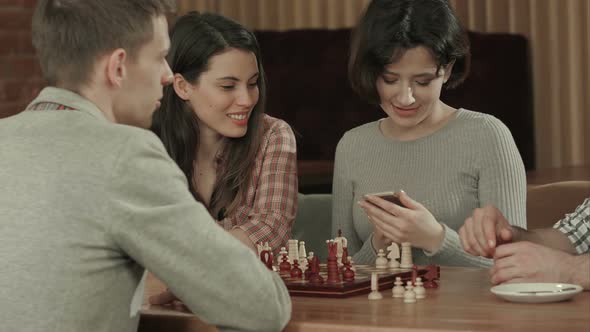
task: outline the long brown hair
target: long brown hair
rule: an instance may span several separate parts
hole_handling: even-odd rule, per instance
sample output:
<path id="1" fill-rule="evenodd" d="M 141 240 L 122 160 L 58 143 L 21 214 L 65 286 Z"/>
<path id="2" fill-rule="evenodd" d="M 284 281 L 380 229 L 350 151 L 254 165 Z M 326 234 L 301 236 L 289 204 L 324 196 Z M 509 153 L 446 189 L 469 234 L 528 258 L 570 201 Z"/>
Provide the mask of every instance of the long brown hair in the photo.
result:
<path id="1" fill-rule="evenodd" d="M 208 209 L 213 216 L 220 219 L 234 210 L 241 196 L 246 192 L 257 153 L 261 144 L 262 116 L 264 112 L 266 91 L 264 75 L 258 43 L 253 33 L 235 21 L 216 14 L 191 12 L 178 19 L 170 33 L 171 47 L 167 60 L 173 72 L 181 74 L 185 80 L 191 83 L 197 82 L 201 74 L 207 70 L 210 58 L 229 48 L 234 48 L 252 52 L 256 56 L 259 72 L 259 99 L 250 116 L 246 135 L 239 138 L 227 138 L 218 163 L 217 178 Z M 153 115 L 152 131 L 162 140 L 169 154 L 176 162 L 187 177 L 190 191 L 198 201 L 205 203 L 193 186 L 196 154 L 199 147 L 199 127 L 196 114 L 175 92 L 173 86 L 165 87 L 161 106 Z"/>

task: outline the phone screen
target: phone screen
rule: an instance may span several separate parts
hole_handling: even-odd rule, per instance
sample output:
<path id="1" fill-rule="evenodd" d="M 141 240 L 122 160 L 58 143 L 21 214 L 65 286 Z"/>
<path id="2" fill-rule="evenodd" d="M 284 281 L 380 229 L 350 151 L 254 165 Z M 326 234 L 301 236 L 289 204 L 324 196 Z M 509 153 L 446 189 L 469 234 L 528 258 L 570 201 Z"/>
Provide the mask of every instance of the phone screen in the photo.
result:
<path id="1" fill-rule="evenodd" d="M 380 193 L 374 193 L 369 195 L 377 196 L 383 199 L 393 203 L 400 206 L 404 206 L 403 205 L 400 200 L 399 197 L 398 193 L 392 192 L 384 192 Z"/>

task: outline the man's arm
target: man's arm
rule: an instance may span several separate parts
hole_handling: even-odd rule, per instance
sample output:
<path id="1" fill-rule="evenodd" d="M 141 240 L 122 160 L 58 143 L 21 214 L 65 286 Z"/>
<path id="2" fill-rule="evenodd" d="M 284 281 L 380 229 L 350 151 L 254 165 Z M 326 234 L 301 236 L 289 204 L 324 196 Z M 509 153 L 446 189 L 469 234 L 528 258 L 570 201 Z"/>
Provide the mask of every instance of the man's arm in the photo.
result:
<path id="1" fill-rule="evenodd" d="M 562 232 L 557 229 L 551 228 L 528 230 L 515 226 L 510 225 L 501 212 L 495 206 L 489 205 L 483 208 L 475 209 L 471 217 L 467 218 L 464 224 L 459 231 L 460 236 L 463 248 L 468 252 L 474 255 L 489 257 L 493 256 L 497 246 L 504 243 L 522 241 L 526 241 L 543 245 L 572 254 L 576 254 L 577 252 L 571 240 Z"/>
<path id="2" fill-rule="evenodd" d="M 203 321 L 224 328 L 247 331 L 279 331 L 286 325 L 290 317 L 291 305 L 288 293 L 282 280 L 264 266 L 252 251 L 218 225 L 210 216 L 206 209 L 190 195 L 185 177 L 172 160 L 168 157 L 164 148 L 154 136 L 145 134 L 133 137 L 125 145 L 113 173 L 105 217 L 112 222 L 108 233 L 115 244 L 129 257 L 150 271 L 161 280 Z"/>
<path id="3" fill-rule="evenodd" d="M 526 241 L 546 246 L 554 249 L 563 251 L 572 254 L 576 254 L 576 250 L 572 243 L 565 234 L 556 229 L 550 228 L 546 228 L 530 230 L 525 230 L 519 227 L 512 226 L 513 228 L 513 241 Z"/>
<path id="4" fill-rule="evenodd" d="M 586 290 L 590 290 L 590 254 L 586 254 L 582 255 L 574 256 L 573 261 L 571 283 L 580 285 Z"/>

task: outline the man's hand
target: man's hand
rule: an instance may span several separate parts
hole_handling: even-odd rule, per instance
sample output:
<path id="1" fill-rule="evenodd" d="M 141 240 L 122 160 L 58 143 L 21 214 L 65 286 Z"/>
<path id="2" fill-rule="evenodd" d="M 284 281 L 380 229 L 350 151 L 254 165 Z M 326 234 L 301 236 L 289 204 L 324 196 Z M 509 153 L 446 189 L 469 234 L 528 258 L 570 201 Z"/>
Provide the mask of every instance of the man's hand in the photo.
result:
<path id="1" fill-rule="evenodd" d="M 466 219 L 464 224 L 458 232 L 461 240 L 462 245 L 465 251 L 476 256 L 481 256 L 489 258 L 493 256 L 497 246 L 501 244 L 511 242 L 514 238 L 517 230 L 511 226 L 499 210 L 493 206 L 489 205 L 483 208 L 479 208 L 475 209 L 472 216 Z"/>
<path id="2" fill-rule="evenodd" d="M 529 242 L 516 242 L 502 245 L 496 248 L 494 259 L 494 264 L 490 272 L 491 276 L 491 280 L 492 284 L 508 283 L 531 282 L 551 282 L 572 283 L 572 277 L 579 267 L 574 264 L 574 256 L 564 252 Z"/>
<path id="3" fill-rule="evenodd" d="M 176 310 L 185 311 L 190 311 L 182 302 L 182 301 L 175 296 L 168 288 L 166 290 L 156 295 L 151 296 L 148 301 L 152 305 L 160 305 L 173 306 Z"/>

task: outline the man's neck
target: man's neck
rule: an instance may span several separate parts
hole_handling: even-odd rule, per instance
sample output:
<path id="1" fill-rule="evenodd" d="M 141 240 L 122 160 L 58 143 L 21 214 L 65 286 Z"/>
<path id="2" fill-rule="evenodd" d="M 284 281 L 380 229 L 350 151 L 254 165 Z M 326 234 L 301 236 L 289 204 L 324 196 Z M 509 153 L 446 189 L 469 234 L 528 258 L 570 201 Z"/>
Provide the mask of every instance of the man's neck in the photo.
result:
<path id="1" fill-rule="evenodd" d="M 99 89 L 83 86 L 84 87 L 74 88 L 69 86 L 57 84 L 55 87 L 71 91 L 83 97 L 93 103 L 104 115 L 110 122 L 115 123 L 117 122 L 113 112 L 112 101 L 112 97 L 105 93 Z"/>

